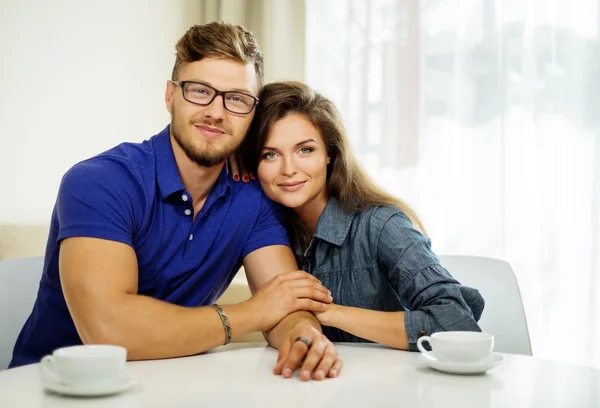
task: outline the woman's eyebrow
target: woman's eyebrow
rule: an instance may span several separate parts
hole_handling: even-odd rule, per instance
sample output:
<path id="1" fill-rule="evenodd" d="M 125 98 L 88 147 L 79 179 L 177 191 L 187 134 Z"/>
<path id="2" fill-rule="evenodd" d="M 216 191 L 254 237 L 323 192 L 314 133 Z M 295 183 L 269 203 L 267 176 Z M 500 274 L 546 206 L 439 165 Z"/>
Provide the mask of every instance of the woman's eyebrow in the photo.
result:
<path id="1" fill-rule="evenodd" d="M 312 139 L 307 139 L 305 140 L 304 140 L 295 144 L 295 148 L 296 147 L 300 145 L 310 143 L 310 142 L 317 143 L 316 140 Z M 266 146 L 265 146 L 264 145 L 263 150 L 273 150 L 277 151 L 280 150 L 274 147 Z"/>
<path id="2" fill-rule="evenodd" d="M 296 144 L 295 146 L 300 146 L 298 145 L 306 144 L 312 142 L 317 143 L 316 140 L 315 140 L 311 138 L 312 139 L 307 139 L 297 143 Z"/>

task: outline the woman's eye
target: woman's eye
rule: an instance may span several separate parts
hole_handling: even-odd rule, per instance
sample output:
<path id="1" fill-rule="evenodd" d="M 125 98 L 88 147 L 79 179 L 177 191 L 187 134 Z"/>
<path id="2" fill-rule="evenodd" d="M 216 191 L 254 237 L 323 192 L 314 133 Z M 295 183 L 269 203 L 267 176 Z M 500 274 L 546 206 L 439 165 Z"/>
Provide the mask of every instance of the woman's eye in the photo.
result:
<path id="1" fill-rule="evenodd" d="M 298 150 L 298 151 L 303 154 L 307 154 L 313 151 L 313 149 L 308 147 L 303 147 Z"/>
<path id="2" fill-rule="evenodd" d="M 265 159 L 272 159 L 276 157 L 276 154 L 273 152 L 268 152 L 264 154 L 263 154 L 262 158 Z"/>

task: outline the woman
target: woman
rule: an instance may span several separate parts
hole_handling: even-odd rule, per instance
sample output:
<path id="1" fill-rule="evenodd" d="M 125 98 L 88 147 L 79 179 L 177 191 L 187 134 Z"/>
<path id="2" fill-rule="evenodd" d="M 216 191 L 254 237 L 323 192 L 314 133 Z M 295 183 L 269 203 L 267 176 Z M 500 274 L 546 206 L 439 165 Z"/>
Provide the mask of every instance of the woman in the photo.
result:
<path id="1" fill-rule="evenodd" d="M 242 150 L 249 170 L 256 174 L 267 196 L 288 208 L 289 232 L 301 267 L 315 276 L 331 291 L 334 303 L 317 316 L 329 340 L 345 342 L 376 342 L 400 349 L 416 350 L 416 342 L 421 335 L 450 330 L 480 331 L 477 324 L 485 303 L 477 290 L 460 285 L 440 264 L 430 247 L 430 240 L 423 235 L 424 229 L 416 214 L 408 205 L 379 189 L 360 167 L 352 152 L 337 110 L 331 101 L 299 82 L 280 82 L 266 85 L 259 97 L 260 103 Z"/>

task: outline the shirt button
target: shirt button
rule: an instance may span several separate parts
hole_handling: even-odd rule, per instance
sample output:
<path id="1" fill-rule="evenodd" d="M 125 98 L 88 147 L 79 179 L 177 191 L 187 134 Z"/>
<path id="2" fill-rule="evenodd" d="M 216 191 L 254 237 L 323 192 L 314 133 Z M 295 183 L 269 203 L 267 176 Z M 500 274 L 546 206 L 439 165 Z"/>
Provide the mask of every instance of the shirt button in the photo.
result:
<path id="1" fill-rule="evenodd" d="M 190 234 L 189 239 L 190 241 L 193 240 L 193 234 Z"/>
<path id="2" fill-rule="evenodd" d="M 418 332 L 417 337 L 418 338 L 420 338 L 427 335 L 425 331 L 422 330 Z"/>
<path id="3" fill-rule="evenodd" d="M 185 215 L 189 215 L 187 216 L 191 215 L 191 210 L 189 209 L 187 209 L 184 211 Z"/>
<path id="4" fill-rule="evenodd" d="M 184 202 L 188 201 L 188 196 L 184 194 L 184 196 L 183 194 L 181 198 Z"/>

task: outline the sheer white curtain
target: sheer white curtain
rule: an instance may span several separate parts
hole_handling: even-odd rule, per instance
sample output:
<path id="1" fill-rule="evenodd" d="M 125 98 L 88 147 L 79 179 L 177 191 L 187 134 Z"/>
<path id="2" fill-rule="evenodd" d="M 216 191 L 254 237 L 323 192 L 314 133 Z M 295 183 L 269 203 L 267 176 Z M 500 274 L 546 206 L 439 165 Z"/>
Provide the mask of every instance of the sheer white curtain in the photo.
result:
<path id="1" fill-rule="evenodd" d="M 422 216 L 437 253 L 475 254 L 506 259 L 513 265 L 521 286 L 536 356 L 600 365 L 600 0 L 327 0 L 306 0 L 306 82 L 334 99 L 341 111 L 356 153 L 370 174 L 388 190 L 410 202 Z"/>

